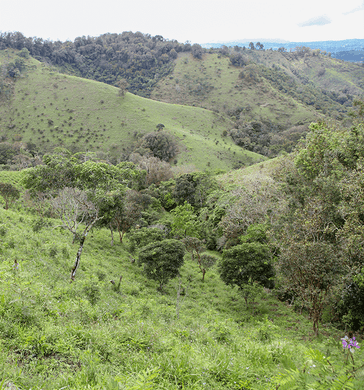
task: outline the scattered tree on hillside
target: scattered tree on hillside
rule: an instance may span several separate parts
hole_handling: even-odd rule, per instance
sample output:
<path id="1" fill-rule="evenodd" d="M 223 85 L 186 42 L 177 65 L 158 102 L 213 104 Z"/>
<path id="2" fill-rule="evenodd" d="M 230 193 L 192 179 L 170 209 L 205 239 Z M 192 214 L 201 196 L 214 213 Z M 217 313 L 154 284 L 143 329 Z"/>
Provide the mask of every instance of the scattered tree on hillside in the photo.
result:
<path id="1" fill-rule="evenodd" d="M 203 51 L 201 45 L 197 44 L 193 44 L 191 50 L 191 52 L 194 58 L 201 59 L 202 59 Z"/>
<path id="2" fill-rule="evenodd" d="M 144 265 L 144 272 L 148 278 L 159 282 L 159 290 L 162 291 L 164 285 L 170 280 L 178 276 L 180 267 L 183 266 L 185 250 L 184 246 L 180 241 L 172 239 L 169 239 L 150 244 L 140 249 L 138 263 L 140 265 Z"/>
<path id="3" fill-rule="evenodd" d="M 343 269 L 343 262 L 338 255 L 338 251 L 333 245 L 326 242 L 316 242 L 306 241 L 294 242 L 288 236 L 286 243 L 281 245 L 280 252 L 279 261 L 277 265 L 280 275 L 284 276 L 284 280 L 283 285 L 286 291 L 291 292 L 308 311 L 313 324 L 313 330 L 317 337 L 319 330 L 319 325 L 324 310 L 330 301 L 332 289 L 338 285 Z"/>
<path id="4" fill-rule="evenodd" d="M 118 95 L 123 97 L 125 94 L 129 85 L 127 81 L 125 79 L 121 79 L 116 83 L 119 88 Z"/>
<path id="5" fill-rule="evenodd" d="M 224 250 L 222 259 L 218 267 L 221 279 L 227 284 L 233 286 L 237 286 L 243 293 L 247 305 L 248 303 L 249 289 L 244 289 L 244 286 L 248 285 L 252 286 L 256 283 L 265 287 L 272 287 L 272 283 L 271 279 L 274 275 L 274 270 L 271 262 L 272 258 L 271 250 L 268 245 L 257 242 L 250 242 L 238 245 L 230 249 Z"/>
<path id="6" fill-rule="evenodd" d="M 50 196 L 49 203 L 55 216 L 61 220 L 63 228 L 70 231 L 73 235 L 73 239 L 72 243 L 74 243 L 79 236 L 78 229 L 81 225 L 85 224 L 88 231 L 87 225 L 93 226 L 98 218 L 98 211 L 95 204 L 89 200 L 86 192 L 76 188 L 66 187 L 58 192 L 56 196 Z"/>
<path id="7" fill-rule="evenodd" d="M 243 66 L 247 64 L 248 62 L 246 58 L 241 54 L 243 53 L 237 52 L 233 52 L 230 56 L 230 61 L 232 65 L 237 66 Z"/>
<path id="8" fill-rule="evenodd" d="M 195 237 L 185 237 L 182 241 L 185 246 L 187 251 L 191 253 L 192 260 L 196 260 L 199 266 L 199 268 L 202 274 L 202 282 L 204 282 L 205 275 L 208 269 L 212 267 L 216 262 L 216 257 L 203 253 L 206 249 L 204 242 L 199 239 Z"/>
<path id="9" fill-rule="evenodd" d="M 20 195 L 20 191 L 14 186 L 10 183 L 0 183 L 0 194 L 3 198 L 5 202 L 5 207 L 4 205 L 5 210 L 9 209 L 12 203 L 19 199 Z"/>
<path id="10" fill-rule="evenodd" d="M 164 131 L 158 131 L 156 132 L 152 132 L 147 134 L 142 138 L 141 145 L 142 147 L 147 148 L 152 152 L 153 156 L 159 158 L 159 159 L 167 162 L 174 158 L 177 153 L 178 148 L 176 143 L 172 136 L 168 133 Z"/>
<path id="11" fill-rule="evenodd" d="M 264 45 L 259 42 L 257 42 L 255 46 L 257 48 L 255 49 L 262 50 L 263 50 L 264 46 Z"/>
<path id="12" fill-rule="evenodd" d="M 70 231 L 73 235 L 73 244 L 77 236 L 79 236 L 79 247 L 74 265 L 71 272 L 71 280 L 74 281 L 75 277 L 80 261 L 84 243 L 89 232 L 97 221 L 101 218 L 99 215 L 99 209 L 96 204 L 88 199 L 87 193 L 76 188 L 69 188 L 67 187 L 59 191 L 58 196 L 54 197 L 50 200 L 50 204 L 54 213 L 62 222 L 62 227 Z M 83 227 L 82 232 L 83 233 L 79 234 L 77 228 L 82 224 Z"/>

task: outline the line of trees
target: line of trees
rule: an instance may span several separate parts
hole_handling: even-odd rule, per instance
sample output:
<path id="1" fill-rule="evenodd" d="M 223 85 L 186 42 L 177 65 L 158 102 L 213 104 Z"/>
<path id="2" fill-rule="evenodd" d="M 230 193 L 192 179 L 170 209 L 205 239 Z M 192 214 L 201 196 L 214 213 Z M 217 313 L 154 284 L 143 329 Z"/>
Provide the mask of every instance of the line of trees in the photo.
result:
<path id="1" fill-rule="evenodd" d="M 127 80 L 129 91 L 148 98 L 153 87 L 159 80 L 170 72 L 173 60 L 177 58 L 178 53 L 184 51 L 192 52 L 196 58 L 201 58 L 203 50 L 199 44 L 181 43 L 175 40 L 167 40 L 159 35 L 153 36 L 139 32 L 124 32 L 120 34 L 103 34 L 97 37 L 85 36 L 75 38 L 74 42 L 68 41 L 64 42 L 45 40 L 35 37 L 25 37 L 21 32 L 6 32 L 0 34 L 0 50 L 11 48 L 17 49 L 29 54 L 39 60 L 44 61 L 59 67 L 66 72 L 71 72 L 79 76 L 115 85 L 122 79 Z"/>

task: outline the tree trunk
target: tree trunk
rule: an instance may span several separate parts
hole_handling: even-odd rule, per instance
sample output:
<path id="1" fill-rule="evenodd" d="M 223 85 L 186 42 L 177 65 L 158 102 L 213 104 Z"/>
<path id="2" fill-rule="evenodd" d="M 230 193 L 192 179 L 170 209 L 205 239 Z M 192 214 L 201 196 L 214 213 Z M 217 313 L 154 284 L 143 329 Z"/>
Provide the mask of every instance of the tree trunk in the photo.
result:
<path id="1" fill-rule="evenodd" d="M 111 246 L 113 246 L 114 242 L 113 233 L 113 229 L 111 224 L 110 222 L 110 226 L 111 238 Z"/>
<path id="2" fill-rule="evenodd" d="M 120 241 L 122 244 L 123 240 L 123 237 L 125 233 L 125 231 L 121 231 L 119 230 Z"/>
<path id="3" fill-rule="evenodd" d="M 80 245 L 76 256 L 76 260 L 73 269 L 72 267 L 71 277 L 71 281 L 74 281 L 76 272 L 79 265 L 80 260 L 83 248 L 84 243 L 87 235 L 88 231 L 85 231 L 81 238 L 80 243 Z"/>
<path id="4" fill-rule="evenodd" d="M 76 272 L 79 265 L 80 260 L 83 248 L 84 243 L 88 233 L 92 228 L 93 226 L 100 218 L 96 217 L 93 221 L 86 226 L 86 228 L 85 228 L 80 241 L 80 245 L 77 253 L 75 263 L 72 269 L 71 276 L 71 281 L 74 281 Z"/>
<path id="5" fill-rule="evenodd" d="M 204 279 L 206 271 L 203 267 L 202 271 L 203 277 L 202 278 L 202 282 L 204 282 Z"/>

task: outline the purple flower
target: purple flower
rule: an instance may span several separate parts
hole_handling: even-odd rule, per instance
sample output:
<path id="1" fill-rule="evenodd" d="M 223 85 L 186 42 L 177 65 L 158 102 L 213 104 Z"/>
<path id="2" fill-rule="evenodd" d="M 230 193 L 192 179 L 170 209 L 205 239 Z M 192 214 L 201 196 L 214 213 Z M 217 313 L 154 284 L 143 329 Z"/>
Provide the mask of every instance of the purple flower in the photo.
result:
<path id="1" fill-rule="evenodd" d="M 348 336 L 345 336 L 345 337 L 341 339 L 342 343 L 342 345 L 343 349 L 347 349 L 351 351 L 352 352 L 354 352 L 354 348 L 358 348 L 359 349 L 360 347 L 355 338 L 355 337 L 349 339 Z"/>

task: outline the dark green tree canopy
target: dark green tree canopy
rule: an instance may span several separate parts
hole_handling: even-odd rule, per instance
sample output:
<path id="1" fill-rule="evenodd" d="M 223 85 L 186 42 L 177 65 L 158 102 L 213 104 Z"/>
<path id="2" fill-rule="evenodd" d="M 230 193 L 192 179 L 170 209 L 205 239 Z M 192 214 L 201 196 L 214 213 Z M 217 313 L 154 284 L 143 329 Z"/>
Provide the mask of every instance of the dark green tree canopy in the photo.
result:
<path id="1" fill-rule="evenodd" d="M 178 148 L 177 143 L 170 134 L 165 131 L 158 131 L 149 133 L 143 137 L 141 146 L 148 149 L 152 152 L 153 156 L 159 158 L 159 159 L 167 162 L 173 158 L 177 154 Z"/>
<path id="2" fill-rule="evenodd" d="M 20 191 L 14 186 L 10 183 L 0 183 L 0 194 L 3 198 L 5 202 L 5 209 L 8 209 L 11 204 L 20 197 Z"/>
<path id="3" fill-rule="evenodd" d="M 145 227 L 138 229 L 134 229 L 130 232 L 129 236 L 129 248 L 133 253 L 138 251 L 145 246 L 155 242 L 159 242 L 165 239 L 166 233 L 164 230 L 158 227 Z"/>
<path id="4" fill-rule="evenodd" d="M 251 284 L 256 282 L 265 287 L 271 287 L 272 283 L 270 279 L 274 276 L 274 271 L 271 262 L 271 254 L 268 246 L 257 242 L 252 242 L 250 243 L 245 243 L 226 250 L 224 251 L 222 260 L 219 264 L 219 272 L 222 279 L 225 283 L 232 286 L 235 285 L 241 288 L 246 284 Z"/>
<path id="5" fill-rule="evenodd" d="M 152 243 L 142 248 L 139 253 L 139 258 L 138 262 L 140 265 L 144 264 L 144 272 L 148 278 L 158 281 L 160 285 L 160 290 L 169 280 L 178 276 L 180 267 L 183 265 L 184 261 L 185 247 L 180 241 L 172 239 L 167 239 L 162 241 Z"/>

